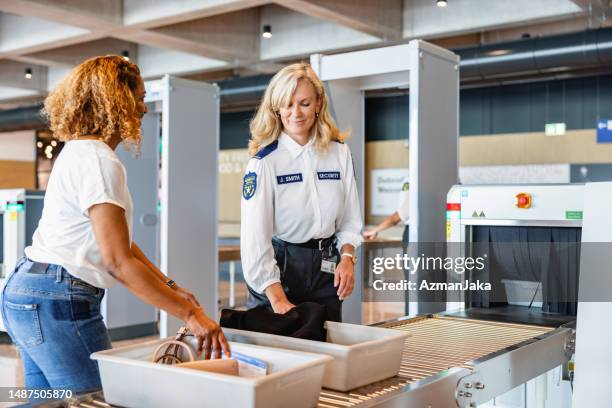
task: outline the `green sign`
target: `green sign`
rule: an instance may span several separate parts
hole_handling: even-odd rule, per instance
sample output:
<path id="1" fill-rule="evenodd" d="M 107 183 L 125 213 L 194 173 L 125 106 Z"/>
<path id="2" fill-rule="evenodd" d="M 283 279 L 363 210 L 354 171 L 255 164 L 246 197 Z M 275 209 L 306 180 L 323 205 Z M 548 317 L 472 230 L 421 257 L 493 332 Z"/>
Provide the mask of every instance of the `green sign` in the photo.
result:
<path id="1" fill-rule="evenodd" d="M 566 131 L 566 124 L 564 123 L 548 123 L 546 124 L 545 125 L 545 132 L 546 136 L 558 136 L 565 135 Z"/>
<path id="2" fill-rule="evenodd" d="M 566 219 L 571 220 L 582 220 L 583 218 L 583 211 L 566 211 Z"/>
<path id="3" fill-rule="evenodd" d="M 7 203 L 6 206 L 6 211 L 15 211 L 22 212 L 24 209 L 24 204 L 20 203 Z"/>

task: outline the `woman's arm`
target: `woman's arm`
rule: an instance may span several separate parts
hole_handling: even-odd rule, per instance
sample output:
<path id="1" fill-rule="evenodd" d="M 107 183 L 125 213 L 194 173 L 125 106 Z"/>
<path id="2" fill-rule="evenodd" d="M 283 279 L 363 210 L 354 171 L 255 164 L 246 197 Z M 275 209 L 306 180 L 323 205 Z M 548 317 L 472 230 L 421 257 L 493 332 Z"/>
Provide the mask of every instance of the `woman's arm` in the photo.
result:
<path id="1" fill-rule="evenodd" d="M 284 314 L 296 306 L 289 301 L 282 287 L 281 283 L 277 282 L 269 286 L 265 289 L 265 293 L 272 307 L 274 312 L 280 314 Z"/>
<path id="2" fill-rule="evenodd" d="M 275 259 L 272 242 L 274 219 L 274 176 L 262 160 L 252 159 L 247 166 L 246 172 L 243 182 L 243 190 L 241 204 L 241 234 L 240 238 L 241 256 L 244 277 L 249 286 L 257 292 L 265 294 L 268 298 L 275 313 L 284 313 L 295 306 L 288 301 L 280 282 L 280 271 Z"/>
<path id="3" fill-rule="evenodd" d="M 131 250 L 134 257 L 141 261 L 155 276 L 165 284 L 169 280 L 146 256 L 134 241 L 131 244 Z"/>
<path id="4" fill-rule="evenodd" d="M 401 221 L 401 219 L 397 211 L 387 217 L 379 224 L 374 228 L 365 232 L 363 237 L 368 240 L 372 240 L 376 238 L 379 233 L 395 225 Z"/>
<path id="5" fill-rule="evenodd" d="M 159 268 L 150 261 L 142 251 L 135 242 L 132 242 L 131 247 L 132 252 L 135 257 L 148 267 L 151 272 L 167 286 L 170 281 L 168 277 L 159 270 Z M 176 292 L 195 306 L 201 306 L 193 294 L 187 290 L 179 286 L 176 282 L 171 281 L 174 282 L 171 288 Z"/>
<path id="6" fill-rule="evenodd" d="M 338 287 L 337 294 L 340 300 L 344 300 L 346 298 L 353 292 L 354 286 L 354 265 L 353 260 L 355 248 L 350 244 L 344 244 L 341 249 L 341 254 L 350 254 L 351 257 L 341 255 L 341 257 L 335 271 L 334 282 L 334 287 Z"/>
<path id="7" fill-rule="evenodd" d="M 204 341 L 207 344 L 206 358 L 210 357 L 210 353 L 213 349 L 218 358 L 222 349 L 229 355 L 229 346 L 218 324 L 207 317 L 201 307 L 197 307 L 167 285 L 156 274 L 152 274 L 150 268 L 135 256 L 130 246 L 128 228 L 123 209 L 113 204 L 104 203 L 94 205 L 89 208 L 89 215 L 104 264 L 110 274 L 137 296 L 146 302 L 162 309 L 186 322 L 191 330 L 198 339 L 198 352 L 201 353 Z"/>

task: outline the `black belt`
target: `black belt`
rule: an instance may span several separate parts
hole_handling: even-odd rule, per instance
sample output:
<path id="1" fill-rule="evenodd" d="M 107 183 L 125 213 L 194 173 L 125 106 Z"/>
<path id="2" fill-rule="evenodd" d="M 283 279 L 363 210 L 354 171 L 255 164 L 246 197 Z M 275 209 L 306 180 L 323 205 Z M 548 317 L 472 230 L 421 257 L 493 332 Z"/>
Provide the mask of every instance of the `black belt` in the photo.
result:
<path id="1" fill-rule="evenodd" d="M 273 240 L 278 242 L 283 245 L 290 245 L 304 248 L 315 249 L 322 251 L 332 246 L 336 243 L 336 239 L 335 235 L 328 238 L 316 239 L 312 239 L 303 243 L 293 243 L 282 240 L 278 238 L 273 238 Z"/>

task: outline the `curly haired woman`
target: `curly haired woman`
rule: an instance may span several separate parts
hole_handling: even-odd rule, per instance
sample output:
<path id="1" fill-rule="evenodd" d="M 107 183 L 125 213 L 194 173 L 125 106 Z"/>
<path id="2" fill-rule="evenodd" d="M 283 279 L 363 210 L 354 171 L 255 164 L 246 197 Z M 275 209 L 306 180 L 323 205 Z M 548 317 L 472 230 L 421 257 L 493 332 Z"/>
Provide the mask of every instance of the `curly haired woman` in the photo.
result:
<path id="1" fill-rule="evenodd" d="M 30 388 L 57 387 L 82 392 L 101 388 L 98 366 L 90 358 L 91 353 L 112 347 L 100 311 L 100 302 L 106 289 L 120 283 L 143 300 L 162 309 L 183 320 L 198 338 L 198 353 L 206 341 L 206 359 L 213 349 L 217 358 L 222 350 L 229 351 L 228 345 L 219 326 L 207 316 L 193 295 L 166 278 L 131 240 L 133 211 L 125 170 L 114 151 L 121 142 L 137 149 L 141 139 L 141 119 L 146 112 L 144 84 L 137 66 L 118 56 L 104 56 L 90 59 L 77 66 L 46 99 L 43 111 L 56 138 L 66 143 L 53 167 L 45 197 L 43 213 L 31 245 L 8 279 L 2 295 L 2 314 L 8 332 L 22 354 L 26 386 Z"/>

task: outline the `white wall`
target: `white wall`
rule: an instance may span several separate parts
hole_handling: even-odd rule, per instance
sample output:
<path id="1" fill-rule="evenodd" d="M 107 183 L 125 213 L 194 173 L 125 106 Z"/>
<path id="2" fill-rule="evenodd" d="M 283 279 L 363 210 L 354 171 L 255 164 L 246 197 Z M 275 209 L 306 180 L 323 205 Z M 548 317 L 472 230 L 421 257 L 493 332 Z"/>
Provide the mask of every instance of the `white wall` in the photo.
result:
<path id="1" fill-rule="evenodd" d="M 142 75 L 145 79 L 157 77 L 170 73 L 177 75 L 200 71 L 200 70 L 215 69 L 221 68 L 228 65 L 226 62 L 167 49 L 156 48 L 143 45 L 138 45 L 138 64 Z"/>
<path id="2" fill-rule="evenodd" d="M 545 21 L 551 19 L 557 19 L 561 16 L 569 17 L 583 12 L 574 2 L 566 0 L 450 0 L 447 7 L 443 8 L 437 7 L 435 0 L 404 0 L 404 15 L 403 38 L 418 38 L 439 35 L 443 34 L 447 36 L 452 33 L 473 32 L 486 28 L 525 24 L 525 22 Z"/>
<path id="3" fill-rule="evenodd" d="M 0 160 L 21 161 L 25 161 L 34 162 L 36 157 L 35 135 L 35 131 L 31 130 L 26 131 L 10 132 L 0 132 Z"/>
<path id="4" fill-rule="evenodd" d="M 59 83 L 63 79 L 68 75 L 72 69 L 67 67 L 49 67 L 47 73 L 48 71 L 47 82 L 47 90 L 50 91 L 54 89 Z"/>
<path id="5" fill-rule="evenodd" d="M 261 25 L 270 24 L 273 36 L 269 39 L 261 38 L 261 59 L 264 60 L 284 57 L 306 55 L 331 49 L 339 49 L 378 43 L 381 39 L 322 20 L 304 15 L 276 5 L 268 5 L 261 8 Z"/>
<path id="6" fill-rule="evenodd" d="M 488 166 L 462 166 L 459 170 L 459 179 L 462 184 L 514 184 L 537 183 L 570 183 L 570 164 L 528 164 L 526 165 L 510 165 Z"/>
<path id="7" fill-rule="evenodd" d="M 0 14 L 0 51 L 7 51 L 36 45 L 42 43 L 51 42 L 89 33 L 89 31 L 81 28 L 66 25 L 31 17 L 25 17 L 9 14 Z"/>
<path id="8" fill-rule="evenodd" d="M 137 24 L 161 18 L 165 18 L 186 13 L 200 11 L 203 9 L 213 9 L 219 7 L 232 7 L 232 5 L 238 5 L 243 2 L 239 0 L 137 0 L 123 0 L 123 20 L 124 24 L 129 25 Z"/>

